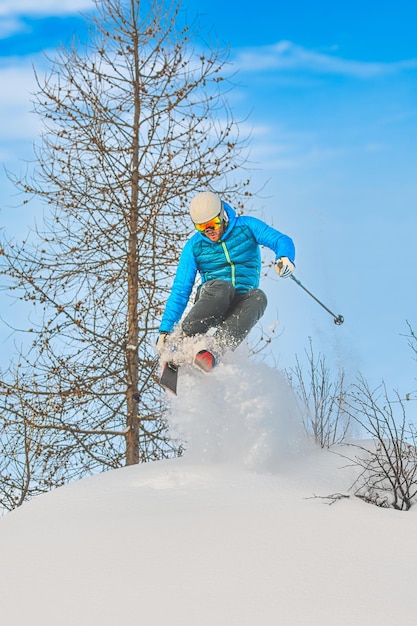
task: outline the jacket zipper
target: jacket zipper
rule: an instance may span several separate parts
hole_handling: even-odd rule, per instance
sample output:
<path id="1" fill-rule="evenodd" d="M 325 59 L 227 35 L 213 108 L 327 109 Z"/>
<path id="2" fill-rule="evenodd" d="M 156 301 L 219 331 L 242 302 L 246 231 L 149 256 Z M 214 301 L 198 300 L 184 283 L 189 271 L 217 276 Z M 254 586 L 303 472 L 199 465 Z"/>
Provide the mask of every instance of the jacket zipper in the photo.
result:
<path id="1" fill-rule="evenodd" d="M 232 285 L 235 286 L 235 266 L 230 257 L 226 244 L 223 242 L 221 242 L 222 247 L 227 261 L 229 264 L 231 268 L 231 273 Z"/>

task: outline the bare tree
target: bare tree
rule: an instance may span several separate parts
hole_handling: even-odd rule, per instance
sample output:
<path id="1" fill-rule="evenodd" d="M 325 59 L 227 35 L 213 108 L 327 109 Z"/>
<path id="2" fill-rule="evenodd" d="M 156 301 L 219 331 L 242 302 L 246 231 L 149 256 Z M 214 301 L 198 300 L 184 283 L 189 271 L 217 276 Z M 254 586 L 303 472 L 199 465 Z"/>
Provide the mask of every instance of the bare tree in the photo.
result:
<path id="1" fill-rule="evenodd" d="M 414 353 L 416 358 L 417 358 L 417 336 L 412 326 L 408 321 L 407 323 L 409 334 L 407 335 L 408 339 L 408 344 Z"/>
<path id="2" fill-rule="evenodd" d="M 407 320 L 407 325 L 409 330 L 409 334 L 407 336 L 409 346 L 414 354 L 414 359 L 417 360 L 417 335 L 414 330 L 411 324 Z M 413 400 L 417 400 L 417 390 L 413 390 L 413 391 L 406 393 L 405 398 L 406 401 Z"/>
<path id="3" fill-rule="evenodd" d="M 334 375 L 326 363 L 325 357 L 320 354 L 316 357 L 313 350 L 312 340 L 310 339 L 309 351 L 305 350 L 308 366 L 306 374 L 298 357 L 296 357 L 296 366 L 286 373 L 289 381 L 301 403 L 304 425 L 306 432 L 314 437 L 315 442 L 323 448 L 342 442 L 346 436 L 349 425 L 349 417 L 345 410 L 344 404 L 346 395 L 345 374 L 343 370 Z"/>
<path id="4" fill-rule="evenodd" d="M 415 425 L 408 423 L 404 401 L 395 393 L 395 401 L 389 398 L 385 384 L 372 391 L 364 378 L 360 376 L 358 383 L 354 385 L 347 401 L 347 410 L 351 418 L 355 420 L 370 438 L 360 443 L 348 444 L 358 451 L 353 460 L 362 470 L 355 484 L 355 495 L 379 506 L 390 507 L 400 510 L 408 510 L 415 501 L 417 494 L 417 434 Z"/>
<path id="5" fill-rule="evenodd" d="M 179 28 L 180 5 L 153 0 L 145 6 L 140 0 L 96 0 L 97 12 L 90 20 L 90 39 L 86 45 L 77 44 L 58 50 L 46 78 L 38 75 L 34 109 L 43 121 L 43 134 L 29 176 L 13 178 L 27 201 L 43 207 L 44 216 L 22 243 L 3 239 L 0 258 L 5 294 L 27 304 L 31 314 L 21 352 L 1 379 L 0 391 L 3 438 L 20 445 L 19 456 L 24 455 L 25 439 L 17 437 L 22 425 L 39 441 L 37 464 L 48 476 L 48 485 L 100 470 L 178 454 L 177 444 L 169 439 L 164 419 L 164 403 L 153 372 L 154 356 L 152 341 L 172 280 L 176 262 L 190 227 L 186 208 L 193 193 L 206 188 L 219 189 L 239 207 L 250 194 L 247 181 L 230 175 L 245 163 L 245 142 L 239 139 L 239 124 L 234 120 L 226 100 L 231 81 L 225 79 L 227 52 L 218 48 L 203 52 L 192 45 L 190 28 Z M 34 461 L 27 458 L 27 476 Z M 45 456 L 43 445 L 48 446 L 49 456 Z"/>

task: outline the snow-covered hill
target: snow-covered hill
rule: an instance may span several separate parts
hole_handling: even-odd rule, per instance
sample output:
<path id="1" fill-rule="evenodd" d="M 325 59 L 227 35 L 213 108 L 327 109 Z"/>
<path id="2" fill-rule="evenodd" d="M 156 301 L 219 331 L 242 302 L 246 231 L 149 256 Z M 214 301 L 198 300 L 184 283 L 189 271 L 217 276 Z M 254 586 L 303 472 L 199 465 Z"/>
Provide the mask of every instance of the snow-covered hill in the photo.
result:
<path id="1" fill-rule="evenodd" d="M 338 455 L 317 449 L 306 441 L 291 394 L 280 374 L 262 364 L 246 362 L 242 366 L 235 357 L 207 376 L 183 372 L 179 398 L 172 398 L 172 424 L 187 441 L 187 454 L 182 458 L 113 471 L 56 490 L 29 503 L 0 520 L 0 587 L 2 624 L 9 626 L 118 626 L 122 624 L 192 626 L 363 626 L 413 623 L 416 612 L 417 552 L 415 537 L 417 508 L 405 513 L 380 509 L 352 497 L 328 506 L 321 497 L 347 490 L 355 476 Z"/>

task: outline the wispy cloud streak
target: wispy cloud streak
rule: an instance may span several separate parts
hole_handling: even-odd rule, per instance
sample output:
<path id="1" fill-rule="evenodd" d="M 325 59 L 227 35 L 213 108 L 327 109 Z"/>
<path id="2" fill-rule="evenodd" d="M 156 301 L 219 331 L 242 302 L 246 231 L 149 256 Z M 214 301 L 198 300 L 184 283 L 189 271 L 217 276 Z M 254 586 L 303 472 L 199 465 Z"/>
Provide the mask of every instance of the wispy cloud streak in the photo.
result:
<path id="1" fill-rule="evenodd" d="M 338 75 L 363 79 L 375 77 L 406 70 L 417 70 L 417 59 L 413 59 L 387 63 L 349 60 L 334 55 L 326 54 L 306 49 L 289 41 L 281 41 L 273 45 L 241 50 L 236 56 L 234 60 L 244 71 L 294 71 L 324 74 Z"/>
<path id="2" fill-rule="evenodd" d="M 12 16 L 41 16 L 43 15 L 54 16 L 66 14 L 74 14 L 82 10 L 94 9 L 94 4 L 92 0 L 1 0 L 0 7 L 0 18 L 8 18 Z"/>

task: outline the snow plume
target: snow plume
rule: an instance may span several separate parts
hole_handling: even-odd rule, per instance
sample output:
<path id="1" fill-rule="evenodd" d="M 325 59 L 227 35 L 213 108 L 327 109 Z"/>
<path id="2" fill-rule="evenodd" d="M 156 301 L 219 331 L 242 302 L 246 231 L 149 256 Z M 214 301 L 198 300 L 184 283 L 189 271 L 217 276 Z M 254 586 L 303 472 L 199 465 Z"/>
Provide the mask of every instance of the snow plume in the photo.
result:
<path id="1" fill-rule="evenodd" d="M 178 396 L 169 398 L 170 409 L 169 420 L 172 429 L 185 443 L 187 457 L 194 462 L 215 463 L 227 463 L 258 471 L 275 472 L 297 457 L 306 443 L 306 437 L 302 428 L 302 421 L 291 389 L 282 372 L 250 359 L 246 347 L 242 346 L 234 353 L 227 353 L 215 370 L 206 374 L 190 366 L 182 366 L 179 373 Z"/>

